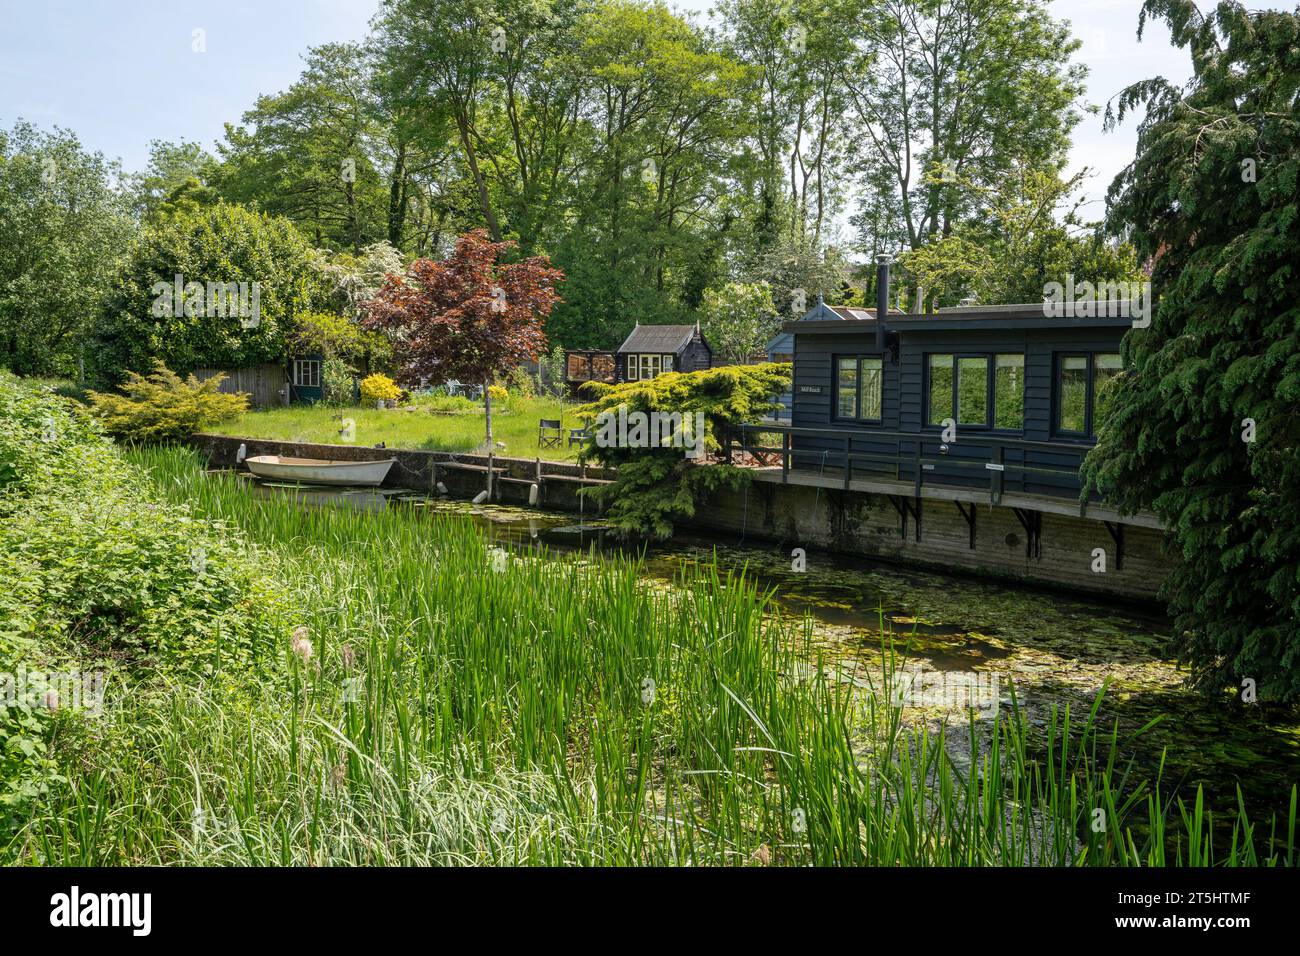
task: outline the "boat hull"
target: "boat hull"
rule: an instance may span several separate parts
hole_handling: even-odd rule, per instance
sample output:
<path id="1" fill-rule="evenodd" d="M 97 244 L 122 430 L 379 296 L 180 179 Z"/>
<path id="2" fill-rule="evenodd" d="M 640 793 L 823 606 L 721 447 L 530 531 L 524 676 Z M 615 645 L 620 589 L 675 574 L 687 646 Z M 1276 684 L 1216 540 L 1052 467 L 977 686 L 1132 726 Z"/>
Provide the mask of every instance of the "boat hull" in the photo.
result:
<path id="1" fill-rule="evenodd" d="M 318 485 L 347 486 L 380 486 L 396 459 L 391 458 L 377 461 L 344 461 L 296 458 L 280 456 L 258 456 L 245 459 L 245 463 L 256 477 L 264 479 Z"/>

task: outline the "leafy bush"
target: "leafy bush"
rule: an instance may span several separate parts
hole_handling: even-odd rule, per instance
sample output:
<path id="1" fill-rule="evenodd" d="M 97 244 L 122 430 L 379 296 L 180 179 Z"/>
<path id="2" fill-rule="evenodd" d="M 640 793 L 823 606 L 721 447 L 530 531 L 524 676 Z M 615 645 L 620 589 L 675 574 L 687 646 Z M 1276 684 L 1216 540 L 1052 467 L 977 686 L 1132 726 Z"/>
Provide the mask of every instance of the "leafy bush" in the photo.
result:
<path id="1" fill-rule="evenodd" d="M 94 380 L 110 385 L 120 384 L 124 370 L 145 368 L 155 359 L 184 372 L 199 368 L 243 368 L 280 360 L 296 327 L 295 317 L 308 312 L 325 297 L 324 281 L 312 267 L 313 250 L 290 221 L 258 213 L 237 204 L 222 203 L 185 210 L 166 221 L 148 224 L 135 242 L 96 327 L 90 357 Z M 256 322 L 225 298 L 217 306 L 208 284 L 246 284 L 245 311 L 252 312 L 253 283 L 257 291 Z M 181 276 L 182 309 L 176 308 L 174 283 Z"/>
<path id="2" fill-rule="evenodd" d="M 90 391 L 93 414 L 102 422 L 106 433 L 116 438 L 133 442 L 148 443 L 182 439 L 207 426 L 232 420 L 249 408 L 247 393 L 225 394 L 217 390 L 226 376 L 219 374 L 200 382 L 193 374 L 183 380 L 160 361 L 155 361 L 155 371 L 146 378 L 134 372 L 127 371 L 128 380 L 121 388 L 125 396 Z"/>
<path id="3" fill-rule="evenodd" d="M 337 356 L 327 355 L 322 362 L 321 379 L 323 396 L 322 401 L 328 405 L 340 406 L 352 404 L 356 394 L 353 374 L 346 362 Z"/>
<path id="4" fill-rule="evenodd" d="M 0 494 L 19 496 L 33 493 L 43 487 L 74 486 L 90 496 L 111 490 L 117 484 L 116 455 L 111 446 L 103 440 L 102 428 L 84 406 L 57 396 L 47 388 L 20 381 L 7 373 L 0 372 L 0 483 Z"/>
<path id="5" fill-rule="evenodd" d="M 509 392 L 530 399 L 536 397 L 536 387 L 533 377 L 522 366 L 511 369 L 506 378 L 506 386 Z"/>
<path id="6" fill-rule="evenodd" d="M 773 397 L 790 388 L 791 365 L 768 363 L 750 366 L 731 366 L 690 373 L 666 373 L 648 381 L 629 382 L 612 386 L 596 382 L 586 383 L 584 391 L 595 399 L 576 410 L 594 436 L 599 432 L 598 419 L 625 411 L 679 415 L 693 424 L 697 413 L 703 414 L 704 434 L 688 433 L 683 438 L 701 441 L 704 453 L 718 451 L 717 432 L 722 428 L 755 421 L 780 407 Z M 669 537 L 675 521 L 693 516 L 698 504 L 711 492 L 720 487 L 740 488 L 750 477 L 744 469 L 685 458 L 682 448 L 665 444 L 658 447 L 603 446 L 594 440 L 583 453 L 618 471 L 615 482 L 583 491 L 609 504 L 608 518 L 624 533 Z"/>
<path id="7" fill-rule="evenodd" d="M 228 694 L 278 672 L 277 650 L 291 626 L 288 601 L 265 567 L 267 560 L 230 529 L 200 519 L 158 497 L 147 475 L 123 460 L 87 410 L 44 389 L 0 372 L 0 582 L 0 673 L 13 675 L 23 671 L 106 672 L 108 704 L 128 679 L 138 683 L 166 674 L 207 680 Z M 28 805 L 62 781 L 46 747 L 55 727 L 70 730 L 80 715 L 22 701 L 15 707 L 0 706 L 0 833 L 16 825 Z"/>
<path id="8" fill-rule="evenodd" d="M 380 373 L 375 373 L 362 380 L 360 384 L 360 392 L 361 400 L 364 405 L 374 406 L 378 401 L 393 401 L 399 397 L 400 391 L 391 378 Z"/>
<path id="9" fill-rule="evenodd" d="M 495 403 L 504 403 L 508 397 L 508 392 L 506 388 L 499 385 L 491 385 L 488 389 L 488 393 L 491 399 Z"/>

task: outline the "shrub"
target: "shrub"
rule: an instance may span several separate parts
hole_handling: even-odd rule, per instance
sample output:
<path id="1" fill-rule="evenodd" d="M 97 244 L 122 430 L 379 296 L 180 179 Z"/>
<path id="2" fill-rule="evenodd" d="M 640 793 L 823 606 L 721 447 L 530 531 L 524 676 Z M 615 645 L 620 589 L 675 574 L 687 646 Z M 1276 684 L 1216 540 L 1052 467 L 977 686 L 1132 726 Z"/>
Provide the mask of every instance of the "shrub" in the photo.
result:
<path id="1" fill-rule="evenodd" d="M 231 421 L 249 408 L 247 393 L 225 394 L 218 390 L 225 376 L 220 373 L 201 382 L 192 374 L 183 380 L 160 361 L 155 360 L 155 371 L 146 378 L 132 371 L 126 372 L 128 380 L 121 388 L 125 395 L 89 391 L 93 414 L 103 425 L 105 432 L 114 438 L 139 443 L 152 443 L 183 439 L 206 426 Z"/>
<path id="2" fill-rule="evenodd" d="M 169 673 L 210 680 L 225 694 L 278 672 L 277 648 L 290 626 L 289 605 L 276 581 L 265 572 L 266 556 L 252 550 L 236 531 L 194 517 L 187 508 L 163 502 L 145 473 L 124 461 L 87 410 L 44 389 L 0 373 L 0 582 L 0 673 L 105 671 L 109 701 L 129 677 L 134 683 Z M 57 728 L 61 736 L 76 729 L 78 714 L 64 710 L 53 712 L 38 700 L 0 708 L 0 833 L 20 823 L 28 807 L 62 780 L 46 746 Z"/>
<path id="3" fill-rule="evenodd" d="M 695 414 L 704 414 L 704 434 L 687 433 L 683 438 L 701 441 L 705 452 L 718 450 L 716 432 L 721 428 L 751 422 L 780 407 L 772 398 L 790 387 L 791 365 L 768 363 L 751 366 L 731 366 L 689 373 L 666 373 L 648 381 L 628 382 L 613 386 L 595 382 L 585 383 L 584 391 L 595 399 L 576 410 L 594 436 L 599 432 L 596 419 L 606 413 L 616 417 L 623 406 L 628 411 L 680 416 L 694 427 Z M 607 517 L 625 534 L 644 533 L 668 538 L 676 521 L 693 516 L 698 505 L 711 490 L 723 486 L 738 488 L 751 477 L 746 470 L 719 464 L 705 465 L 686 458 L 682 449 L 665 443 L 658 447 L 602 446 L 599 438 L 582 453 L 618 470 L 615 482 L 582 492 L 610 503 Z"/>
<path id="4" fill-rule="evenodd" d="M 488 389 L 488 393 L 494 403 L 504 403 L 508 397 L 508 392 L 505 387 L 498 385 L 491 385 Z"/>
<path id="5" fill-rule="evenodd" d="M 335 406 L 352 405 L 356 394 L 353 374 L 346 362 L 336 356 L 328 355 L 323 359 L 321 376 L 323 396 L 322 400 L 324 404 Z"/>
<path id="6" fill-rule="evenodd" d="M 391 378 L 380 373 L 375 373 L 362 380 L 360 384 L 360 396 L 363 404 L 373 406 L 378 402 L 396 400 L 400 395 L 400 391 Z"/>
<path id="7" fill-rule="evenodd" d="M 532 376 L 522 367 L 515 367 L 508 373 L 506 383 L 508 391 L 525 398 L 530 399 L 536 397 L 536 385 Z"/>

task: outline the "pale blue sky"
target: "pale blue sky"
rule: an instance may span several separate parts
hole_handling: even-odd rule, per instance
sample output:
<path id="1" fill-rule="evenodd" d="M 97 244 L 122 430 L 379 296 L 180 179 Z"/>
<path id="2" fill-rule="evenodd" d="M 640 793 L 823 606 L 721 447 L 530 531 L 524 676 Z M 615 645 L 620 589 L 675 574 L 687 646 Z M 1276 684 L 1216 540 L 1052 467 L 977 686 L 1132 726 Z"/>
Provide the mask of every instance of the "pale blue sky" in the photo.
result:
<path id="1" fill-rule="evenodd" d="M 85 146 L 122 160 L 128 171 L 144 168 L 150 139 L 199 141 L 210 149 L 228 121 L 237 121 L 259 94 L 283 90 L 297 77 L 306 48 L 325 42 L 361 39 L 378 0 L 137 0 L 0 0 L 0 126 L 8 128 L 20 116 L 45 127 L 57 124 L 75 131 Z M 1151 24 L 1141 45 L 1134 39 L 1140 0 L 1053 0 L 1053 15 L 1070 20 L 1085 45 L 1078 56 L 1090 65 L 1089 100 L 1101 104 L 1135 79 L 1158 74 L 1180 82 L 1189 73 L 1185 55 L 1169 47 L 1167 30 Z M 1087 119 L 1077 131 L 1071 159 L 1074 169 L 1087 164 L 1099 171 L 1088 186 L 1092 216 L 1099 217 L 1106 184 L 1133 156 L 1134 124 L 1103 136 L 1100 117 Z M 710 0 L 688 0 L 671 4 L 681 10 L 706 11 Z M 206 53 L 194 53 L 194 30 L 205 30 Z"/>

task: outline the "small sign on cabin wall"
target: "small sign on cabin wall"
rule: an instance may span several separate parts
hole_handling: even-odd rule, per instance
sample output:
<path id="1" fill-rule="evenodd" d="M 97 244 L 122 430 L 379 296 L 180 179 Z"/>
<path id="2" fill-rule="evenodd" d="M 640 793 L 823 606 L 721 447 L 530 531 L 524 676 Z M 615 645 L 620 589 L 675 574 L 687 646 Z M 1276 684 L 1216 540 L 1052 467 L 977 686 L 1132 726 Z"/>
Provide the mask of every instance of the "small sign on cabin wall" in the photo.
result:
<path id="1" fill-rule="evenodd" d="M 821 394 L 823 390 L 821 386 L 803 385 L 798 388 L 801 393 L 814 394 Z"/>

